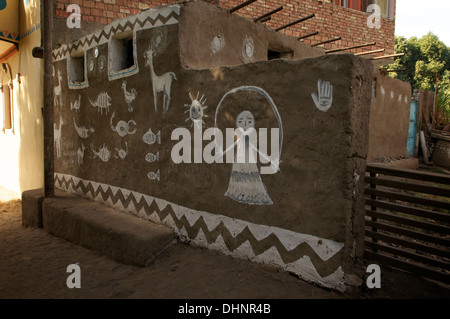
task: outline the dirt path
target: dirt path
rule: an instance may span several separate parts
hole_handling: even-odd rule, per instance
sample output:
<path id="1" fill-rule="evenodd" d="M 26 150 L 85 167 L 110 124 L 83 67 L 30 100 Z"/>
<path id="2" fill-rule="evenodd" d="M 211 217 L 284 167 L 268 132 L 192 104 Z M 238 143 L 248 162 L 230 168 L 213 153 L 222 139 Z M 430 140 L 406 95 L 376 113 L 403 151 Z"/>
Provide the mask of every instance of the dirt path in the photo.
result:
<path id="1" fill-rule="evenodd" d="M 450 290 L 420 278 L 383 268 L 382 273 L 382 288 L 375 290 L 363 288 L 354 295 L 344 294 L 320 288 L 302 281 L 296 277 L 272 267 L 232 258 L 216 252 L 180 244 L 174 245 L 161 254 L 154 264 L 146 268 L 141 268 L 120 264 L 95 252 L 50 235 L 43 229 L 25 228 L 21 226 L 21 203 L 19 199 L 2 203 L 0 195 L 0 299 L 55 298 L 60 299 L 135 298 L 228 299 L 321 299 L 358 298 L 450 298 Z M 69 275 L 66 271 L 68 264 L 79 263 L 81 270 L 81 289 L 69 289 L 65 283 Z"/>

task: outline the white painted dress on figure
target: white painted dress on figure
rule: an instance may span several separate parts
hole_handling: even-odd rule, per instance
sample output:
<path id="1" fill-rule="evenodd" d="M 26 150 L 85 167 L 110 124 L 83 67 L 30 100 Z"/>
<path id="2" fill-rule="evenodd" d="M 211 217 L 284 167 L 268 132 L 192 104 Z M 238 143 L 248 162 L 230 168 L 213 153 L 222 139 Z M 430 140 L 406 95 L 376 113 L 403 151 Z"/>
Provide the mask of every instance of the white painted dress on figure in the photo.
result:
<path id="1" fill-rule="evenodd" d="M 238 117 L 237 122 L 238 128 L 236 131 L 239 135 L 235 143 L 237 147 L 237 154 L 236 159 L 233 164 L 228 188 L 225 195 L 239 202 L 254 205 L 272 205 L 273 203 L 261 178 L 257 164 L 256 151 L 259 151 L 250 143 L 250 136 L 255 133 L 254 127 L 248 127 L 255 124 L 253 123 L 247 123 L 248 119 L 254 121 L 253 116 L 250 112 L 244 110 Z M 246 123 L 244 124 L 239 122 L 242 118 L 243 116 Z"/>

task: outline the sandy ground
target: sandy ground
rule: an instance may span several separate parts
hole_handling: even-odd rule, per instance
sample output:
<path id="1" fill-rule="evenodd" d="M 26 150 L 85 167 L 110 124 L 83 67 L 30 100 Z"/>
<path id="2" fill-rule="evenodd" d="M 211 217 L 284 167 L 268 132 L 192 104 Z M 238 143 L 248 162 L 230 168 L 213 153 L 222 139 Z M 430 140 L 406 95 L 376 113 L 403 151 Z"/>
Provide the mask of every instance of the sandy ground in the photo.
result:
<path id="1" fill-rule="evenodd" d="M 450 298 L 450 288 L 400 271 L 382 267 L 382 288 L 371 290 L 364 286 L 356 291 L 341 293 L 324 289 L 300 280 L 295 276 L 275 268 L 229 257 L 218 252 L 197 248 L 183 244 L 175 244 L 160 255 L 153 265 L 143 268 L 123 265 L 97 253 L 48 234 L 45 230 L 21 227 L 21 199 L 12 199 L 10 194 L 0 190 L 0 299 L 146 299 L 315 299 L 377 299 L 400 298 Z M 67 276 L 67 265 L 79 263 L 81 270 L 81 289 L 69 289 L 66 284 Z"/>

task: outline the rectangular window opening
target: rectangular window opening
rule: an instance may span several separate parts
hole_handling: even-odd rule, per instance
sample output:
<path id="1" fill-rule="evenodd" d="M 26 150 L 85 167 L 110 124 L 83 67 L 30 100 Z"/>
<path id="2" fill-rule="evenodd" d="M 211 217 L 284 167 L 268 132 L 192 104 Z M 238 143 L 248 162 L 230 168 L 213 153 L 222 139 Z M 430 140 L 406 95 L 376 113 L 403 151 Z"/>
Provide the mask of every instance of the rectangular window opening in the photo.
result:
<path id="1" fill-rule="evenodd" d="M 281 59 L 292 59 L 293 57 L 293 51 L 289 51 L 283 52 L 269 49 L 268 52 L 268 60 Z"/>
<path id="2" fill-rule="evenodd" d="M 334 0 L 334 4 L 340 6 L 364 12 L 366 12 L 369 5 L 375 4 L 380 7 L 380 11 L 381 17 L 393 19 L 394 17 L 394 10 L 395 4 L 393 0 Z"/>
<path id="3" fill-rule="evenodd" d="M 72 57 L 70 59 L 69 79 L 71 83 L 81 83 L 85 82 L 85 62 L 84 53 L 82 56 Z"/>
<path id="4" fill-rule="evenodd" d="M 116 72 L 127 69 L 131 68 L 135 65 L 134 52 L 133 35 L 127 34 L 118 35 L 112 38 L 110 43 L 111 65 L 111 71 Z"/>

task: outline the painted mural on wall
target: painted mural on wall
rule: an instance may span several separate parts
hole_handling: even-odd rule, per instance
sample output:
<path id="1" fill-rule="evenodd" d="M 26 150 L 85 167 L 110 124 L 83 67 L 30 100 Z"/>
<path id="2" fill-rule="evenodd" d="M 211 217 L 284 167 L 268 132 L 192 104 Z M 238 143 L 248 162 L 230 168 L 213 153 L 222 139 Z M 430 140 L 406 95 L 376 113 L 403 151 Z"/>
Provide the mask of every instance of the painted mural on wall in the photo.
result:
<path id="1" fill-rule="evenodd" d="M 318 93 L 312 93 L 311 95 L 314 102 L 314 103 L 319 110 L 325 112 L 331 107 L 333 100 L 333 87 L 329 82 L 323 81 L 319 79 L 317 84 L 318 88 Z"/>
<path id="2" fill-rule="evenodd" d="M 192 122 L 191 126 L 195 125 L 199 127 L 200 123 L 205 125 L 204 118 L 209 116 L 205 114 L 205 110 L 209 107 L 205 104 L 207 100 L 204 94 L 199 99 L 199 91 L 195 97 L 195 99 L 189 91 L 189 95 L 191 102 L 190 104 L 185 104 L 183 105 L 189 109 L 184 112 L 189 114 L 189 117 L 185 120 L 186 122 L 190 120 Z"/>
<path id="3" fill-rule="evenodd" d="M 146 59 L 146 64 L 150 69 L 150 73 L 151 77 L 153 94 L 154 98 L 154 104 L 155 112 L 158 112 L 158 93 L 162 92 L 163 100 L 163 112 L 167 113 L 169 109 L 171 101 L 171 88 L 173 80 L 177 80 L 176 76 L 174 72 L 167 72 L 159 76 L 155 73 L 154 69 L 153 58 L 156 53 L 152 45 L 145 53 L 144 55 Z"/>
<path id="4" fill-rule="evenodd" d="M 62 127 L 64 123 L 63 120 L 62 116 L 60 116 L 59 120 L 59 124 L 54 123 L 54 138 L 56 153 L 56 155 L 58 159 L 61 158 L 61 145 L 62 131 Z"/>
<path id="5" fill-rule="evenodd" d="M 58 85 L 54 87 L 54 106 L 61 106 L 63 102 L 62 101 L 62 88 L 61 88 L 63 77 L 62 79 L 62 74 L 60 70 L 57 71 L 58 78 L 57 76 L 58 81 Z"/>
<path id="6" fill-rule="evenodd" d="M 129 120 L 128 122 L 123 120 L 119 120 L 116 124 L 117 125 L 113 125 L 113 119 L 115 116 L 115 112 L 113 112 L 110 121 L 110 126 L 113 132 L 117 132 L 117 134 L 121 137 L 134 134 L 137 130 L 136 126 L 136 122 L 133 120 Z M 133 127 L 133 128 L 130 127 L 134 126 Z"/>
<path id="7" fill-rule="evenodd" d="M 62 80 L 64 74 L 59 73 L 55 92 L 68 88 L 70 100 L 55 100 L 55 105 L 66 106 L 58 109 L 70 123 L 71 119 L 75 125 L 62 129 L 63 116 L 55 128 L 55 146 L 61 141 L 61 136 L 72 134 L 73 152 L 66 156 L 73 162 L 72 168 L 55 173 L 56 187 L 82 195 L 151 221 L 172 227 L 182 239 L 238 257 L 251 259 L 257 262 L 269 262 L 296 273 L 307 279 L 329 287 L 343 287 L 343 269 L 336 260 L 344 246 L 342 242 L 268 225 L 248 221 L 245 216 L 234 218 L 229 210 L 239 217 L 239 211 L 251 210 L 255 216 L 262 209 L 279 204 L 279 197 L 274 192 L 273 180 L 282 179 L 281 160 L 284 136 L 282 116 L 276 106 L 283 97 L 271 88 L 220 79 L 224 84 L 215 92 L 203 90 L 202 85 L 208 87 L 206 81 L 198 85 L 187 80 L 176 64 L 167 63 L 165 57 L 172 53 L 163 43 L 176 38 L 165 27 L 177 25 L 180 14 L 180 5 L 152 9 L 127 19 L 118 20 L 108 27 L 69 46 L 64 45 L 52 53 L 57 71 L 65 63 L 72 49 L 85 50 L 87 58 L 93 49 L 99 47 L 98 60 L 94 60 L 92 76 L 107 77 L 109 64 L 104 61 L 109 39 L 117 34 L 133 33 L 133 48 L 137 48 L 135 63 L 145 63 L 146 67 L 135 73 L 123 74 L 103 87 L 98 85 L 75 90 Z M 222 118 L 232 123 L 233 138 L 231 143 L 216 148 L 222 159 L 233 153 L 233 162 L 216 162 L 205 169 L 197 169 L 193 163 L 175 168 L 169 157 L 171 141 L 167 135 L 172 129 L 180 127 L 204 133 L 203 129 L 220 129 Z M 218 187 L 224 201 L 219 203 L 223 213 L 212 213 L 153 196 L 160 188 L 178 183 L 174 170 L 179 174 L 185 168 L 191 172 L 201 172 L 193 183 L 211 177 L 216 170 L 229 169 Z M 330 82 L 317 80 L 318 91 L 307 95 L 311 110 L 329 111 L 333 103 L 333 87 Z M 231 105 L 239 94 L 259 97 L 254 101 L 264 101 L 259 105 L 249 100 L 248 105 Z M 98 171 L 117 172 L 117 177 L 93 176 L 91 166 Z M 246 54 L 253 53 L 253 43 L 248 37 L 244 40 Z M 214 41 L 215 49 L 223 49 L 222 36 Z M 130 179 L 139 186 L 119 184 Z M 214 116 L 206 113 L 214 111 L 207 104 L 216 106 Z M 270 148 L 261 144 L 269 140 Z M 96 178 L 103 180 L 115 181 L 100 183 Z M 59 161 L 62 155 L 57 152 L 56 156 Z M 151 32 L 144 36 L 138 32 Z M 188 95 L 191 103 L 185 104 Z M 99 65 L 103 56 L 103 68 Z M 310 80 L 315 86 L 316 78 Z M 180 90 L 181 84 L 188 86 Z M 218 142 L 217 137 L 211 145 Z"/>
<path id="8" fill-rule="evenodd" d="M 88 128 L 84 126 L 79 126 L 76 121 L 75 117 L 73 117 L 74 126 L 75 130 L 80 138 L 84 139 L 88 138 L 91 134 L 95 132 L 95 128 L 92 127 Z"/>
<path id="9" fill-rule="evenodd" d="M 112 100 L 111 99 L 107 92 L 102 92 L 97 96 L 98 97 L 94 100 L 89 99 L 90 104 L 95 108 L 97 108 L 99 113 L 103 115 L 103 110 L 105 110 L 105 114 L 108 114 L 109 112 L 109 108 L 111 105 Z"/>
<path id="10" fill-rule="evenodd" d="M 271 157 L 257 146 L 255 123 L 255 117 L 250 111 L 244 110 L 236 116 L 236 140 L 231 146 L 227 147 L 223 153 L 225 154 L 236 149 L 236 156 L 232 165 L 232 169 L 227 191 L 225 195 L 240 203 L 255 205 L 272 205 L 273 202 L 262 180 L 260 173 L 260 169 L 257 165 L 257 156 L 262 157 L 265 161 L 269 163 L 274 172 L 278 172 L 279 168 L 281 152 L 283 140 L 283 129 L 280 115 L 276 106 L 273 100 L 265 90 L 259 87 L 251 86 L 242 86 L 228 92 L 223 96 L 216 109 L 215 116 L 215 127 L 218 127 L 218 119 L 224 100 L 231 95 L 240 92 L 256 92 L 264 96 L 269 103 L 274 114 L 278 122 L 279 141 L 272 150 Z M 261 135 L 259 141 L 262 142 Z"/>
<path id="11" fill-rule="evenodd" d="M 128 111 L 131 112 L 134 110 L 132 106 L 132 102 L 136 99 L 137 93 L 137 91 L 133 88 L 132 87 L 130 91 L 127 91 L 127 81 L 123 81 L 122 86 L 123 91 L 125 100 L 128 106 Z"/>

